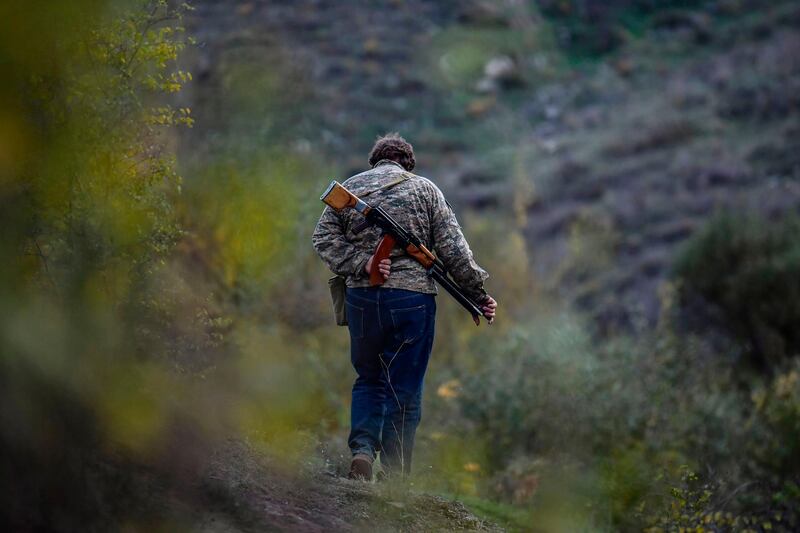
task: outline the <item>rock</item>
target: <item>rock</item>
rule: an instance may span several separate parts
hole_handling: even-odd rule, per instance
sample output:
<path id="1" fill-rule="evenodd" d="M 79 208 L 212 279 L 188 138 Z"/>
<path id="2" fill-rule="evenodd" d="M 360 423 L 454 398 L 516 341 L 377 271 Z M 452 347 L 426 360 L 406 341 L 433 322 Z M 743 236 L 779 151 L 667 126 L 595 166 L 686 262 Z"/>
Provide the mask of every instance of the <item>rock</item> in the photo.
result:
<path id="1" fill-rule="evenodd" d="M 520 69 L 516 62 L 511 57 L 503 55 L 491 58 L 484 66 L 484 76 L 478 83 L 476 87 L 480 92 L 490 92 L 499 89 L 506 89 L 523 86 L 524 82 Z"/>
<path id="2" fill-rule="evenodd" d="M 476 91 L 483 93 L 489 93 L 495 91 L 497 88 L 496 84 L 491 80 L 487 78 L 482 78 L 476 85 Z"/>
<path id="3" fill-rule="evenodd" d="M 708 15 L 698 12 L 674 10 L 676 11 L 666 11 L 655 16 L 652 24 L 655 29 L 685 35 L 694 42 L 698 44 L 703 44 L 709 42 L 712 36 L 711 27 L 711 21 Z"/>
<path id="4" fill-rule="evenodd" d="M 491 59 L 487 62 L 484 68 L 484 72 L 487 77 L 494 80 L 499 80 L 513 75 L 515 68 L 514 62 L 509 56 L 499 56 Z"/>

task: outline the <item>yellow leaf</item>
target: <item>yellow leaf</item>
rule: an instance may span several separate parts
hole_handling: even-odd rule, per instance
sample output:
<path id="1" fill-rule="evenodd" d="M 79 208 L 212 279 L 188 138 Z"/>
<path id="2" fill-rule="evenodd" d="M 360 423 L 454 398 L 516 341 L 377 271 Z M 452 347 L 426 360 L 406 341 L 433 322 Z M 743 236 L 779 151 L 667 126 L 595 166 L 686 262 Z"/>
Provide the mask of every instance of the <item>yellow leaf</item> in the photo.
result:
<path id="1" fill-rule="evenodd" d="M 437 395 L 443 398 L 452 399 L 459 396 L 458 388 L 459 390 L 461 383 L 456 379 L 452 379 L 440 385 L 437 390 Z"/>
<path id="2" fill-rule="evenodd" d="M 481 468 L 479 464 L 474 462 L 469 462 L 463 465 L 464 470 L 471 473 L 475 473 L 479 472 Z"/>

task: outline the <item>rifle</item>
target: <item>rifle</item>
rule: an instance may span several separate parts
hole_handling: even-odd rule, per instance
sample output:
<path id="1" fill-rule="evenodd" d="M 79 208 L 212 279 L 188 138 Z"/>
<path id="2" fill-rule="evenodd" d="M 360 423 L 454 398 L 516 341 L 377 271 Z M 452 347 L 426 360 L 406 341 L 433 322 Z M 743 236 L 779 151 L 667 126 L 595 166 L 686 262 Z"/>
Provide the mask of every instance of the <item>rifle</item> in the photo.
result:
<path id="1" fill-rule="evenodd" d="M 426 268 L 428 274 L 471 314 L 476 325 L 480 325 L 480 317 L 485 316 L 478 303 L 466 295 L 461 287 L 450 278 L 442 262 L 414 235 L 406 230 L 379 206 L 370 206 L 339 183 L 334 179 L 319 199 L 337 211 L 347 208 L 352 208 L 364 215 L 366 224 L 378 226 L 384 233 L 377 248 L 373 262 L 374 266 L 370 275 L 370 284 L 374 286 L 382 284 L 384 280 L 376 267 L 381 259 L 388 258 L 390 252 L 395 245 L 399 246 Z M 493 320 L 489 319 L 487 323 L 491 324 Z"/>

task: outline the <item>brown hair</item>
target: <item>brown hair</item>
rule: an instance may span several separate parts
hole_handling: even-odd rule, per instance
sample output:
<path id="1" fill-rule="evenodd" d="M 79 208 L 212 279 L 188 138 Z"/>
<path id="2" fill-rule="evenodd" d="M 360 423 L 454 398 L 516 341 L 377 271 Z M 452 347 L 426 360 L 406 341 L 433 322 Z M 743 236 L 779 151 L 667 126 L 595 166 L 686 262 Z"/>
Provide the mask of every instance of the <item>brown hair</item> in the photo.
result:
<path id="1" fill-rule="evenodd" d="M 379 137 L 376 141 L 370 153 L 369 160 L 369 164 L 374 167 L 376 163 L 384 159 L 388 159 L 396 162 L 403 166 L 407 171 L 411 171 L 415 166 L 415 160 L 412 145 L 397 133 L 389 133 Z"/>

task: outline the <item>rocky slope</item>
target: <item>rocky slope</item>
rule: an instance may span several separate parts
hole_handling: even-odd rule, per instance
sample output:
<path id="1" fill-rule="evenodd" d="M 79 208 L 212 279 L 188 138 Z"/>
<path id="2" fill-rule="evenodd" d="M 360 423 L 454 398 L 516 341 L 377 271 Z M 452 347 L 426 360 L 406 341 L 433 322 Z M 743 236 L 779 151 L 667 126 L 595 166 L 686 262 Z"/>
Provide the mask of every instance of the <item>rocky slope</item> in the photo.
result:
<path id="1" fill-rule="evenodd" d="M 677 246 L 719 210 L 752 211 L 772 216 L 797 210 L 800 205 L 798 126 L 800 67 L 796 50 L 800 48 L 797 9 L 770 22 L 754 22 L 751 27 L 740 25 L 718 33 L 718 49 L 704 50 L 668 69 L 659 60 L 648 66 L 648 51 L 621 57 L 611 70 L 596 74 L 592 82 L 602 81 L 593 102 L 581 107 L 563 103 L 564 114 L 553 121 L 558 133 L 540 136 L 552 153 L 543 159 L 553 165 L 540 177 L 545 189 L 529 207 L 528 240 L 538 252 L 540 271 L 558 272 L 553 281 L 583 307 L 595 311 L 605 328 L 630 325 L 639 318 L 651 325 L 657 320 L 670 264 Z M 763 35 L 763 27 L 775 28 Z"/>
<path id="2" fill-rule="evenodd" d="M 642 30 L 606 56 L 578 63 L 555 44 L 559 29 L 530 2 L 484 2 L 382 1 L 368 4 L 325 0 L 226 2 L 198 1 L 188 29 L 199 41 L 188 66 L 199 81 L 193 88 L 198 127 L 183 140 L 183 147 L 215 149 L 221 138 L 278 139 L 302 155 L 320 147 L 343 175 L 363 167 L 363 156 L 376 133 L 398 129 L 417 145 L 420 172 L 437 180 L 467 220 L 474 210 L 506 209 L 515 213 L 511 226 L 524 234 L 538 282 L 594 315 L 602 331 L 647 327 L 657 322 L 675 249 L 718 209 L 754 210 L 773 215 L 800 206 L 798 123 L 800 76 L 800 8 L 793 2 L 706 2 L 693 11 L 670 9 L 643 17 Z"/>

